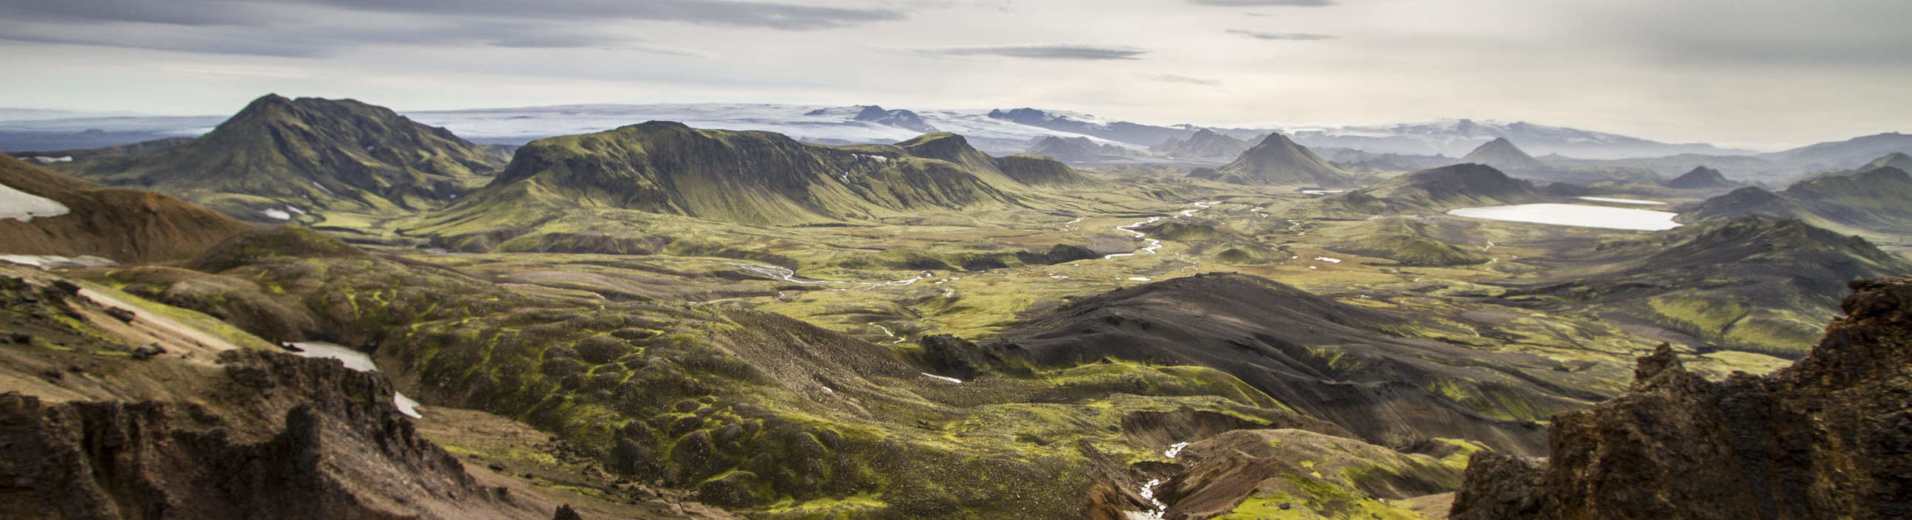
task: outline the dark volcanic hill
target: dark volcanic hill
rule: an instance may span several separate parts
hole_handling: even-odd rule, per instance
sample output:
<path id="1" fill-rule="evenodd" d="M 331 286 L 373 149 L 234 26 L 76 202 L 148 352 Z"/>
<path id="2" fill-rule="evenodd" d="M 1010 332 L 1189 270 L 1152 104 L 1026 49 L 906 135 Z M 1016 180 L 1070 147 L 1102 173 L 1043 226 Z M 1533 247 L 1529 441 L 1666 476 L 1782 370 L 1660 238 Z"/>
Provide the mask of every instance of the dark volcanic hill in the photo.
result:
<path id="1" fill-rule="evenodd" d="M 1133 155 L 1130 151 L 1117 146 L 1096 143 L 1091 139 L 1084 137 L 1065 138 L 1054 136 L 1038 138 L 1027 150 L 1027 154 L 1048 157 L 1073 163 L 1098 161 Z"/>
<path id="2" fill-rule="evenodd" d="M 1555 416 L 1550 432 L 1551 458 L 1543 464 L 1484 451 L 1474 455 L 1451 511 L 1454 520 L 1628 518 L 1759 519 L 1804 518 L 1892 519 L 1912 516 L 1912 418 L 1905 410 L 1912 387 L 1904 368 L 1912 365 L 1912 279 L 1855 282 L 1841 305 L 1847 316 L 1833 321 L 1811 354 L 1790 367 L 1762 377 L 1740 374 L 1715 384 L 1685 370 L 1675 352 L 1667 347 L 1640 359 L 1631 394 L 1593 408 Z"/>
<path id="3" fill-rule="evenodd" d="M 1839 227 L 1896 236 L 1912 235 L 1912 176 L 1897 168 L 1885 167 L 1853 174 L 1825 176 L 1801 182 L 1777 193 L 1753 188 L 1744 188 L 1691 206 L 1682 214 L 1681 221 L 1695 222 L 1707 219 L 1755 214 L 1801 219 L 1823 227 Z"/>
<path id="4" fill-rule="evenodd" d="M 194 258 L 210 246 L 252 227 L 223 215 L 165 195 L 139 190 L 105 187 L 72 178 L 8 157 L 0 157 L 0 185 L 57 202 L 67 208 L 66 214 L 33 218 L 27 221 L 0 218 L 0 254 L 76 256 L 85 255 L 105 257 L 124 263 L 177 262 Z"/>
<path id="5" fill-rule="evenodd" d="M 1820 324 L 1836 315 L 1837 303 L 1849 280 L 1912 274 L 1912 263 L 1883 251 L 1862 238 L 1842 235 L 1795 220 L 1756 215 L 1732 219 L 1710 220 L 1663 233 L 1603 243 L 1593 250 L 1572 253 L 1575 262 L 1601 266 L 1593 271 L 1563 270 L 1560 283 L 1520 292 L 1560 296 L 1575 301 L 1596 302 L 1606 309 L 1656 322 L 1704 341 L 1697 346 L 1754 351 L 1784 357 L 1802 356 L 1819 332 Z"/>
<path id="6" fill-rule="evenodd" d="M 1172 138 L 1152 148 L 1151 151 L 1179 159 L 1189 159 L 1225 161 L 1235 159 L 1250 148 L 1249 142 L 1202 128 L 1186 139 Z"/>
<path id="7" fill-rule="evenodd" d="M 1233 162 L 1208 174 L 1193 176 L 1235 184 L 1293 186 L 1341 187 L 1353 184 L 1353 177 L 1277 132 L 1245 152 Z"/>
<path id="8" fill-rule="evenodd" d="M 77 161 L 62 170 L 111 185 L 141 186 L 181 197 L 248 220 L 283 220 L 274 215 L 316 210 L 378 211 L 396 208 L 417 210 L 436 207 L 483 184 L 506 159 L 494 150 L 464 141 L 444 129 L 418 124 L 390 110 L 352 100 L 295 99 L 269 95 L 256 100 L 208 134 L 178 146 L 145 153 L 109 154 Z"/>
<path id="9" fill-rule="evenodd" d="M 1332 215 L 1369 215 L 1443 212 L 1455 208 L 1529 203 L 1546 199 L 1545 194 L 1530 181 L 1512 178 L 1492 167 L 1471 163 L 1424 170 L 1393 178 L 1375 185 L 1344 193 L 1326 196 L 1307 205 L 1313 210 Z"/>
<path id="10" fill-rule="evenodd" d="M 1738 185 L 1725 177 L 1722 173 L 1717 170 L 1703 166 L 1699 166 L 1685 174 L 1663 184 L 1669 188 L 1682 189 L 1713 189 L 1734 187 Z"/>
<path id="11" fill-rule="evenodd" d="M 1555 363 L 1531 355 L 1477 351 L 1438 342 L 1394 336 L 1386 332 L 1411 321 L 1407 317 L 1350 306 L 1262 278 L 1228 274 L 1188 277 L 1123 289 L 1083 299 L 1036 317 L 1001 334 L 1000 343 L 1044 365 L 1067 366 L 1109 358 L 1143 362 L 1208 366 L 1230 373 L 1298 411 L 1333 422 L 1374 443 L 1397 447 L 1433 437 L 1477 439 L 1506 450 L 1524 453 L 1542 452 L 1537 425 L 1515 419 L 1505 406 L 1515 403 L 1540 409 L 1567 409 L 1590 397 L 1573 390 L 1572 376 L 1554 370 Z M 1444 381 L 1460 384 L 1469 397 L 1458 402 L 1427 391 Z M 1531 381 L 1553 381 L 1544 387 Z"/>
<path id="12" fill-rule="evenodd" d="M 1520 172 L 1547 170 L 1549 166 L 1521 150 L 1513 143 L 1505 138 L 1497 138 L 1478 147 L 1459 161 L 1463 163 L 1474 163 L 1487 165 L 1503 171 Z"/>
<path id="13" fill-rule="evenodd" d="M 510 166 L 488 187 L 446 210 L 436 221 L 483 233 L 526 228 L 582 208 L 615 208 L 750 224 L 795 225 L 836 222 L 927 211 L 945 211 L 1014 204 L 1018 199 L 1014 192 L 1036 185 L 1075 185 L 1089 182 L 1079 173 L 1050 159 L 1031 157 L 999 160 L 980 153 L 955 134 L 928 134 L 899 144 L 834 147 L 803 143 L 776 133 L 702 130 L 671 122 L 651 122 L 599 133 L 543 139 L 520 148 Z"/>
<path id="14" fill-rule="evenodd" d="M 852 120 L 888 125 L 924 133 L 932 133 L 940 131 L 926 122 L 917 114 L 909 110 L 899 109 L 887 110 L 879 106 L 871 105 L 862 107 L 860 112 Z M 817 113 L 812 111 L 812 115 Z"/>

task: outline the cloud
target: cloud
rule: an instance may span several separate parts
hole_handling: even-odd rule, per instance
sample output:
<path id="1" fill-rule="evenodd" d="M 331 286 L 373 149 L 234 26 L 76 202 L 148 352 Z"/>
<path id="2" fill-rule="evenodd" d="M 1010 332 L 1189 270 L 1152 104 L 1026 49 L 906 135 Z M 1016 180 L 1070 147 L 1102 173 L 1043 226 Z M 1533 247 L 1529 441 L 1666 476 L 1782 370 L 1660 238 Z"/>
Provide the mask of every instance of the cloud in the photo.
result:
<path id="1" fill-rule="evenodd" d="M 485 21 L 434 25 L 410 23 L 398 24 L 334 23 L 306 25 L 269 25 L 257 27 L 216 25 L 194 26 L 156 24 L 118 24 L 111 30 L 75 30 L 67 24 L 40 24 L 0 21 L 0 40 L 33 43 L 69 44 L 214 54 L 309 58 L 333 55 L 346 48 L 368 45 L 481 46 L 512 48 L 621 48 L 665 54 L 684 54 L 679 50 L 653 49 L 626 37 L 548 23 L 518 23 Z"/>
<path id="2" fill-rule="evenodd" d="M 1318 7 L 1334 5 L 1338 2 L 1334 0 L 1188 0 L 1193 4 L 1213 6 L 1246 7 L 1290 6 L 1301 7 Z"/>
<path id="3" fill-rule="evenodd" d="M 826 29 L 905 19 L 903 12 L 885 8 L 818 7 L 769 2 L 717 0 L 548 0 L 542 1 L 500 0 L 171 0 L 164 2 L 148 0 L 10 0 L 0 7 L 0 19 L 65 22 L 129 22 L 197 26 L 222 25 L 261 25 L 275 18 L 272 13 L 292 4 L 347 12 L 404 14 L 463 19 L 492 19 L 496 21 L 564 20 L 630 20 L 679 22 L 703 25 L 757 27 L 796 31 Z"/>
<path id="4" fill-rule="evenodd" d="M 921 54 L 939 56 L 994 56 L 1034 59 L 1097 61 L 1108 60 L 1135 60 L 1149 51 L 1126 47 L 1087 45 L 1056 45 L 951 47 L 916 50 Z"/>
<path id="5" fill-rule="evenodd" d="M 1331 35 L 1308 33 L 1277 33 L 1232 29 L 1227 33 L 1263 40 L 1294 41 L 1315 41 L 1336 39 L 1336 36 Z"/>
<path id="6" fill-rule="evenodd" d="M 1212 86 L 1220 85 L 1222 81 L 1211 79 L 1199 78 L 1166 73 L 1144 75 L 1148 79 L 1164 82 Z"/>
<path id="7" fill-rule="evenodd" d="M 669 21 L 710 25 L 760 27 L 789 30 L 812 30 L 851 26 L 904 19 L 903 13 L 892 9 L 819 7 L 766 2 L 716 0 L 551 0 L 534 2 L 519 0 L 283 0 L 362 11 L 442 15 L 494 16 L 518 19 L 611 19 Z"/>

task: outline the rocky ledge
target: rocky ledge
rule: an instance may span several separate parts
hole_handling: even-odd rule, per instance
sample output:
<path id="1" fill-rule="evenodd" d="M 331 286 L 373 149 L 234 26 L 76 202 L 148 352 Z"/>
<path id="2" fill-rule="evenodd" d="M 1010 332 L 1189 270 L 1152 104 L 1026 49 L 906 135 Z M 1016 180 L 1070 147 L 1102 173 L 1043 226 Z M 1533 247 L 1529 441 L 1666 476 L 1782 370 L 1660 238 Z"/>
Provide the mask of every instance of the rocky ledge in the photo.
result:
<path id="1" fill-rule="evenodd" d="M 1912 278 L 1854 282 L 1842 306 L 1848 316 L 1834 320 L 1810 355 L 1790 367 L 1762 377 L 1738 374 L 1715 384 L 1686 371 L 1669 346 L 1640 359 L 1630 394 L 1587 410 L 1556 415 L 1550 433 L 1551 460 L 1524 459 L 1482 451 L 1474 456 L 1450 513 L 1453 520 L 1550 519 L 1795 519 L 1818 518 L 1869 519 L 1912 518 Z"/>

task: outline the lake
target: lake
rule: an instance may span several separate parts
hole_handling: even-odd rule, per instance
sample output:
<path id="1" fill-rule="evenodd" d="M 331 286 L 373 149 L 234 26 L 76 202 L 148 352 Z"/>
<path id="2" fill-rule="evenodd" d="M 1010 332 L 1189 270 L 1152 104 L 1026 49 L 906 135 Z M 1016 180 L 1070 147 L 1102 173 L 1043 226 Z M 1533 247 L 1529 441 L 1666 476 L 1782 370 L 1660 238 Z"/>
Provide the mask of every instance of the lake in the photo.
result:
<path id="1" fill-rule="evenodd" d="M 1678 217 L 1676 213 L 1638 209 L 1570 204 L 1543 203 L 1501 206 L 1466 208 L 1451 210 L 1448 214 L 1462 217 L 1492 220 L 1610 229 L 1656 231 L 1672 229 L 1681 226 L 1672 219 Z"/>

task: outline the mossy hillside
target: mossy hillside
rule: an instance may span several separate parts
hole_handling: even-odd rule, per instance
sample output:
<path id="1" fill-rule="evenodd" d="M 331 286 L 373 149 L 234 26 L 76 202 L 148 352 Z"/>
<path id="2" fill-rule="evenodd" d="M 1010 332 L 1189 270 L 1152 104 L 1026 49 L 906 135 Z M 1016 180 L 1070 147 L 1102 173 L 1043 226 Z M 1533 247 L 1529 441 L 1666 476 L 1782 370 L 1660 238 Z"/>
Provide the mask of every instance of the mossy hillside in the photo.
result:
<path id="1" fill-rule="evenodd" d="M 1572 277 L 1573 281 L 1522 289 L 1518 292 L 1587 304 L 1661 323 L 1728 348 L 1794 357 L 1804 355 L 1817 324 L 1833 316 L 1850 280 L 1912 273 L 1912 263 L 1882 251 L 1860 237 L 1844 236 L 1798 221 L 1759 216 L 1711 220 L 1663 233 L 1602 241 L 1586 254 L 1598 267 L 1553 277 Z"/>
<path id="2" fill-rule="evenodd" d="M 1105 184 L 1075 170 L 1062 162 L 1047 157 L 1018 154 L 995 159 L 995 164 L 1005 175 L 1019 183 L 1030 186 L 1075 188 L 1079 189 L 1096 187 Z"/>
<path id="3" fill-rule="evenodd" d="M 1365 222 L 1350 231 L 1356 238 L 1329 246 L 1334 249 L 1367 256 L 1395 260 L 1406 266 L 1451 266 L 1480 264 L 1489 261 L 1490 257 L 1474 248 L 1467 248 L 1441 241 L 1438 230 L 1426 222 L 1396 217 Z"/>
<path id="4" fill-rule="evenodd" d="M 698 130 L 674 123 L 653 122 L 600 133 L 544 139 L 524 146 L 491 187 L 495 190 L 526 182 L 535 183 L 559 200 L 586 207 L 610 207 L 753 224 L 789 225 L 872 218 L 897 211 L 919 209 L 958 209 L 1013 203 L 1014 197 L 1003 190 L 1022 187 L 995 169 L 994 163 L 955 138 L 898 147 L 836 148 L 805 144 L 775 133 Z M 521 190 L 500 195 L 513 203 L 552 202 L 551 197 L 531 197 Z M 911 149 L 925 149 L 936 154 L 913 155 Z"/>
<path id="5" fill-rule="evenodd" d="M 834 509 L 847 497 L 873 497 L 884 504 L 871 517 L 1049 518 L 1073 513 L 1087 484 L 1073 440 L 1087 440 L 1119 451 L 1113 419 L 1126 409 L 1273 404 L 1217 372 L 1139 367 L 1029 377 L 965 399 L 988 401 L 963 408 L 930 398 L 949 383 L 927 378 L 883 349 L 773 315 L 665 305 L 603 303 L 585 306 L 510 291 L 452 271 L 369 256 L 295 257 L 261 254 L 253 263 L 226 270 L 222 275 L 251 281 L 310 309 L 340 342 L 371 347 L 385 370 L 427 402 L 477 408 L 521 419 L 558 434 L 622 472 L 697 491 L 700 501 L 747 509 L 793 510 L 814 499 Z M 1115 392 L 1222 394 L 1241 401 L 1108 401 Z M 962 433 L 972 425 L 1014 422 L 1024 435 L 994 436 Z M 1044 394 L 1075 398 L 1086 407 L 1023 404 Z"/>
<path id="6" fill-rule="evenodd" d="M 385 108 L 350 100 L 292 99 L 270 95 L 257 99 L 207 135 L 173 147 L 126 154 L 104 154 L 62 167 L 75 175 L 115 185 L 137 185 L 195 201 L 205 200 L 215 208 L 249 220 L 268 220 L 255 211 L 290 206 L 312 210 L 380 213 L 429 209 L 480 186 L 504 163 L 505 158 L 494 150 L 469 143 L 442 129 L 417 124 Z"/>
<path id="7" fill-rule="evenodd" d="M 1297 205 L 1289 214 L 1293 216 L 1312 218 L 1363 218 L 1374 215 L 1431 214 L 1464 207 L 1504 205 L 1539 201 L 1547 197 L 1529 181 L 1511 178 L 1495 168 L 1479 164 L 1462 164 L 1416 172 L 1386 180 L 1374 185 L 1339 194 L 1329 195 Z"/>

